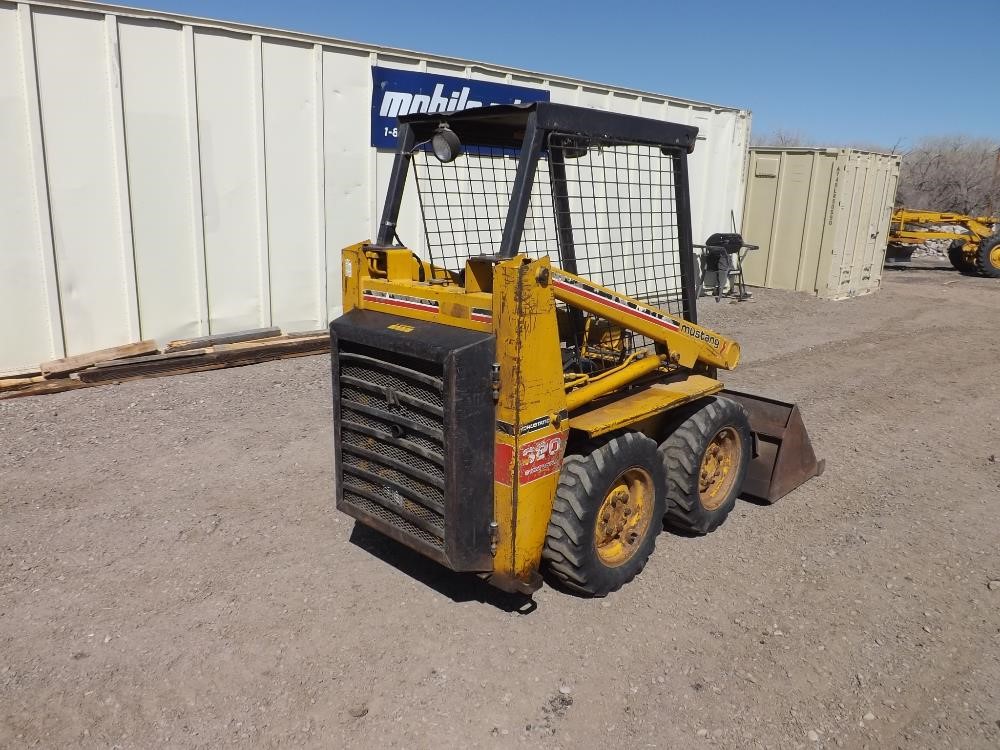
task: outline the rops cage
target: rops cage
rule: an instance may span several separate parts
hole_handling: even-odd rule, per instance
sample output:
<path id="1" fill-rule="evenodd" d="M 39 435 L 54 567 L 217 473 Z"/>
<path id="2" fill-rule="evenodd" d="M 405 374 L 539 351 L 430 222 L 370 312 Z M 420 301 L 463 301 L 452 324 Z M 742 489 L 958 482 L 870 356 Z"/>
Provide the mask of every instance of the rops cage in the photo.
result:
<path id="1" fill-rule="evenodd" d="M 695 145 L 696 127 L 543 102 L 435 115 L 415 115 L 401 118 L 399 144 L 378 237 L 378 245 L 405 244 L 396 234 L 396 223 L 411 164 L 422 216 L 428 259 L 435 265 L 460 275 L 470 257 L 510 258 L 519 253 L 530 257 L 549 256 L 553 265 L 697 323 L 686 157 Z M 640 349 L 652 346 L 649 340 L 603 325 L 591 316 L 575 313 L 564 317 L 573 328 L 564 361 L 567 371 L 619 364 Z"/>

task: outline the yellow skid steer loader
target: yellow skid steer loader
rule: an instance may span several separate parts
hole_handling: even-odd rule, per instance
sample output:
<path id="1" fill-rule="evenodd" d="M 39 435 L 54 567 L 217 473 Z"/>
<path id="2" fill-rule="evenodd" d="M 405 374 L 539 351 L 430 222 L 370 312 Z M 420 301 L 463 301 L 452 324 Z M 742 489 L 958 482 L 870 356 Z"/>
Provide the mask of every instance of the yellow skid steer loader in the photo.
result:
<path id="1" fill-rule="evenodd" d="M 697 324 L 687 165 L 697 128 L 548 102 L 404 117 L 377 240 L 347 247 L 342 258 L 345 314 L 331 323 L 338 509 L 455 571 L 476 572 L 501 589 L 528 595 L 541 585 L 543 571 L 558 585 L 584 595 L 603 596 L 632 579 L 646 562 L 664 525 L 688 533 L 707 534 L 723 523 L 741 492 L 771 503 L 822 471 L 795 406 L 724 390 L 716 371 L 735 368 L 741 355 L 738 343 Z M 406 187 L 416 188 L 424 232 L 417 245 L 406 245 L 396 230 Z"/>

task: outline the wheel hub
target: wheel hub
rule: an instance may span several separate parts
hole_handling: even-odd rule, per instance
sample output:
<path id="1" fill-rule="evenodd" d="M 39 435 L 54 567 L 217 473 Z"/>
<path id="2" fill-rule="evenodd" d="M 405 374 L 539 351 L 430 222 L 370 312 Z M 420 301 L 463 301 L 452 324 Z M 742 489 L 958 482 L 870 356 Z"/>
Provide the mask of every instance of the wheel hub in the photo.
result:
<path id="1" fill-rule="evenodd" d="M 624 472 L 613 482 L 598 511 L 595 530 L 595 545 L 599 558 L 608 566 L 618 566 L 630 559 L 645 536 L 652 518 L 653 498 L 654 489 L 652 479 L 644 469 L 632 468 Z"/>
<path id="2" fill-rule="evenodd" d="M 989 260 L 992 266 L 1000 271 L 1000 243 L 991 249 L 989 256 Z"/>
<path id="3" fill-rule="evenodd" d="M 716 434 L 705 450 L 701 464 L 699 480 L 699 491 L 701 503 L 706 510 L 714 510 L 721 506 L 729 496 L 736 478 L 742 457 L 742 444 L 735 429 L 731 427 L 725 427 Z"/>

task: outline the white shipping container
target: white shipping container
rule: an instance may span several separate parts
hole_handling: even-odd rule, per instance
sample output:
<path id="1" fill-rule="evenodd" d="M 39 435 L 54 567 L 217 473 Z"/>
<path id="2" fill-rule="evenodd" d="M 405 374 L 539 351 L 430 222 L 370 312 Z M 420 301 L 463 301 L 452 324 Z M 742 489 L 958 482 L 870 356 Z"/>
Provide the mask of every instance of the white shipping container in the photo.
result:
<path id="1" fill-rule="evenodd" d="M 153 337 L 159 341 L 273 325 L 289 330 L 321 329 L 341 311 L 340 248 L 375 235 L 393 153 L 370 146 L 372 67 L 389 67 L 549 90 L 552 101 L 594 107 L 699 126 L 699 146 L 690 159 L 693 234 L 696 243 L 716 231 L 728 231 L 743 202 L 750 112 L 510 68 L 284 31 L 86 2 L 0 2 L 0 306 L 0 374 L 31 370 L 41 361 Z M 400 234 L 424 250 L 418 207 L 412 194 L 400 213 Z"/>

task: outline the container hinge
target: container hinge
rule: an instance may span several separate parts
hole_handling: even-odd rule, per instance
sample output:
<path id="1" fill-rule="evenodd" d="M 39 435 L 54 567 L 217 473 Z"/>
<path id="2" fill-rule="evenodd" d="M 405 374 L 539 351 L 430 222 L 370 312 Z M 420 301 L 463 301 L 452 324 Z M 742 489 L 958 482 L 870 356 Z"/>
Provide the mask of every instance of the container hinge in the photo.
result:
<path id="1" fill-rule="evenodd" d="M 499 363 L 493 363 L 491 370 L 491 378 L 492 396 L 495 403 L 499 400 L 500 382 L 500 367 Z"/>
<path id="2" fill-rule="evenodd" d="M 492 520 L 489 525 L 490 549 L 491 555 L 495 557 L 497 552 L 499 537 L 499 532 L 498 523 L 494 520 Z"/>

